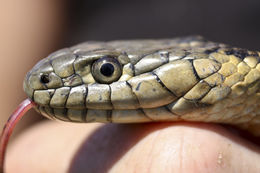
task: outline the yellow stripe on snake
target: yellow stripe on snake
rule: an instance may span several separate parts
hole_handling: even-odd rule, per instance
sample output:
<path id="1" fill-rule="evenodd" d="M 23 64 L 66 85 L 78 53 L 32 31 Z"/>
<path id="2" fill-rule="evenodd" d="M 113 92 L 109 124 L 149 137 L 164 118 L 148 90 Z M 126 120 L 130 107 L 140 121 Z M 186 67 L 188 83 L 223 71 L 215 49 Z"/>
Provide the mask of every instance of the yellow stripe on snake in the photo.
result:
<path id="1" fill-rule="evenodd" d="M 39 62 L 27 75 L 24 81 L 24 89 L 28 96 L 38 105 L 37 110 L 48 118 L 74 122 L 98 122 L 131 123 L 171 121 L 195 121 L 231 124 L 247 130 L 256 135 L 260 136 L 260 53 L 213 42 L 208 41 L 200 37 L 185 37 L 184 38 L 153 40 L 134 40 L 99 42 L 87 42 L 55 52 Z"/>

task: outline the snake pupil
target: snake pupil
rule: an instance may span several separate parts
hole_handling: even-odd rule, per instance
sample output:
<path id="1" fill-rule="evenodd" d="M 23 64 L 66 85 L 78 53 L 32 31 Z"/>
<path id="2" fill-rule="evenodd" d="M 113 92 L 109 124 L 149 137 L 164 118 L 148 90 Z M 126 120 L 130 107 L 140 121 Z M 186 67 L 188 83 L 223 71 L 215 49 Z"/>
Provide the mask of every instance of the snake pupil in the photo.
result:
<path id="1" fill-rule="evenodd" d="M 49 83 L 49 76 L 45 74 L 41 76 L 41 79 L 40 79 L 42 83 Z"/>
<path id="2" fill-rule="evenodd" d="M 103 64 L 100 69 L 101 74 L 103 74 L 103 75 L 108 77 L 112 75 L 114 72 L 114 66 L 112 64 L 108 63 L 104 64 Z"/>

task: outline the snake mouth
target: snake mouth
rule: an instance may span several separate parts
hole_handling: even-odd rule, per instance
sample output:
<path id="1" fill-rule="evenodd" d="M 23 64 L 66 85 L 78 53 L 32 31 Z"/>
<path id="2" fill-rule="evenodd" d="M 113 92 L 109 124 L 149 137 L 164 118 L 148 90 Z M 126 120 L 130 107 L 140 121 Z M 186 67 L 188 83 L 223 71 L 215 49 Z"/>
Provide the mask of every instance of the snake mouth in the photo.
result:
<path id="1" fill-rule="evenodd" d="M 23 88 L 28 97 L 32 100 L 33 100 L 33 96 L 34 90 L 29 84 L 29 82 L 28 84 L 29 78 L 31 74 L 31 72 L 28 72 L 25 77 L 23 83 Z"/>

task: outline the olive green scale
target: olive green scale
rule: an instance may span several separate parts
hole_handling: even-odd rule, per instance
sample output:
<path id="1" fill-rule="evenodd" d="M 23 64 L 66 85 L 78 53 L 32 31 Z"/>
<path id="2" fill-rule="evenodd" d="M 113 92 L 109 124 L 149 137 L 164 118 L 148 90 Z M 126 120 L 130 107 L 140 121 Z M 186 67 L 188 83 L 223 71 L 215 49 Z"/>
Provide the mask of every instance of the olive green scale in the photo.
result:
<path id="1" fill-rule="evenodd" d="M 201 37 L 186 37 L 182 38 L 154 40 L 135 40 L 100 42 L 87 42 L 55 52 L 39 62 L 27 75 L 24 81 L 24 89 L 30 99 L 37 103 L 37 110 L 48 118 L 74 122 L 98 122 L 131 123 L 169 121 L 194 121 L 232 124 L 248 130 L 256 135 L 260 135 L 260 75 L 259 52 L 246 50 L 208 41 Z"/>

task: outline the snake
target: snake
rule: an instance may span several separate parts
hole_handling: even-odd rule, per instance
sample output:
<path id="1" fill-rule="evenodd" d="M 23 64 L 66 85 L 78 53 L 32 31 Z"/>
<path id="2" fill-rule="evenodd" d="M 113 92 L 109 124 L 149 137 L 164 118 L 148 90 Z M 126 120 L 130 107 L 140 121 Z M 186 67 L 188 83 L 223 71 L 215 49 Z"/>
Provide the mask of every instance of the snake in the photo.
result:
<path id="1" fill-rule="evenodd" d="M 86 123 L 91 122 L 114 123 L 134 123 L 180 121 L 202 122 L 228 124 L 244 129 L 255 135 L 260 137 L 260 52 L 234 47 L 225 44 L 212 42 L 200 36 L 188 36 L 169 39 L 116 40 L 103 42 L 99 41 L 90 41 L 56 51 L 40 61 L 27 73 L 23 84 L 24 90 L 28 96 L 36 105 L 36 110 L 47 118 L 70 122 Z"/>
<path id="2" fill-rule="evenodd" d="M 8 120 L 2 132 L 0 139 L 0 173 L 4 172 L 4 165 L 6 149 L 10 136 L 15 126 L 28 110 L 32 108 L 49 119 L 69 122 L 86 123 L 94 122 L 109 123 L 136 123 L 185 121 L 226 124 L 242 129 L 256 136 L 260 136 L 260 52 L 244 49 L 210 41 L 200 36 L 190 36 L 170 39 L 151 39 L 103 41 L 90 41 L 56 51 L 38 62 L 26 75 L 22 86 L 28 98 L 22 102 Z"/>

